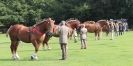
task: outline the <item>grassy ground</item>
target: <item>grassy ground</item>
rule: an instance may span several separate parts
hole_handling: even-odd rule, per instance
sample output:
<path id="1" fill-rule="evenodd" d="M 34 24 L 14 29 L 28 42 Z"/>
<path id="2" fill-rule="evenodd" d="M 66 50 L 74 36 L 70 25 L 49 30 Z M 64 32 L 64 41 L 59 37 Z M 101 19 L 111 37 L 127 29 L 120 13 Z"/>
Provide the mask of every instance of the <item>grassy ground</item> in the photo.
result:
<path id="1" fill-rule="evenodd" d="M 42 47 L 40 47 L 40 51 L 38 53 L 39 60 L 35 61 L 31 61 L 30 58 L 31 54 L 34 52 L 34 48 L 32 45 L 32 44 L 21 43 L 18 48 L 18 53 L 21 59 L 17 61 L 15 61 L 11 60 L 11 54 L 9 46 L 10 46 L 10 42 L 9 38 L 7 38 L 6 39 L 5 34 L 0 34 L 0 66 L 133 66 L 133 42 L 132 44 L 133 38 L 133 32 L 127 32 L 126 34 L 122 36 L 117 37 L 116 36 L 114 40 L 110 40 L 110 38 L 105 36 L 102 39 L 102 40 L 95 41 L 94 39 L 94 35 L 89 33 L 88 42 L 88 48 L 85 50 L 81 50 L 80 47 L 80 41 L 77 42 L 79 43 L 74 43 L 73 40 L 70 40 L 69 42 L 68 51 L 69 55 L 67 60 L 63 61 L 58 59 L 62 58 L 61 57 L 61 52 L 60 47 L 58 43 L 58 38 L 52 38 L 49 42 L 52 48 L 51 50 L 42 50 Z"/>

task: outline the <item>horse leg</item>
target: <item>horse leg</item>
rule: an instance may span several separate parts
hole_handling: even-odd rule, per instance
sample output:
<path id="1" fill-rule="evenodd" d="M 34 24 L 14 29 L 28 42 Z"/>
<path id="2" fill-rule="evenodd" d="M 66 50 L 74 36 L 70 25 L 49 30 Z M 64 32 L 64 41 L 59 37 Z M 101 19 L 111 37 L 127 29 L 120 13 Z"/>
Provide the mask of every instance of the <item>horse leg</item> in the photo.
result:
<path id="1" fill-rule="evenodd" d="M 97 40 L 101 39 L 98 37 L 100 37 L 98 32 L 97 35 Z"/>
<path id="2" fill-rule="evenodd" d="M 50 50 L 51 49 L 47 41 L 46 43 L 47 49 Z"/>
<path id="3" fill-rule="evenodd" d="M 43 42 L 42 45 L 42 49 L 45 50 L 45 42 Z"/>
<path id="4" fill-rule="evenodd" d="M 103 31 L 101 31 L 100 34 L 100 39 L 101 39 L 103 35 Z"/>
<path id="5" fill-rule="evenodd" d="M 102 31 L 98 33 L 98 40 L 100 40 L 102 36 Z"/>
<path id="6" fill-rule="evenodd" d="M 101 32 L 98 32 L 97 36 L 98 34 L 98 40 L 102 39 L 101 38 Z"/>
<path id="7" fill-rule="evenodd" d="M 48 50 L 50 50 L 51 49 L 48 43 L 49 42 L 43 42 L 43 50 L 45 50 L 45 45 L 46 45 Z"/>
<path id="8" fill-rule="evenodd" d="M 95 40 L 97 40 L 97 33 L 95 31 Z"/>
<path id="9" fill-rule="evenodd" d="M 37 54 L 38 51 L 40 46 L 40 42 L 39 44 L 37 41 L 33 41 L 35 42 L 32 42 L 34 47 L 35 47 L 35 52 L 32 54 L 31 59 L 33 60 L 37 60 L 38 59 Z"/>
<path id="10" fill-rule="evenodd" d="M 11 45 L 10 48 L 12 53 L 12 57 L 15 61 L 16 60 L 20 59 L 17 53 L 16 53 L 18 45 L 19 45 L 19 41 L 11 41 Z"/>

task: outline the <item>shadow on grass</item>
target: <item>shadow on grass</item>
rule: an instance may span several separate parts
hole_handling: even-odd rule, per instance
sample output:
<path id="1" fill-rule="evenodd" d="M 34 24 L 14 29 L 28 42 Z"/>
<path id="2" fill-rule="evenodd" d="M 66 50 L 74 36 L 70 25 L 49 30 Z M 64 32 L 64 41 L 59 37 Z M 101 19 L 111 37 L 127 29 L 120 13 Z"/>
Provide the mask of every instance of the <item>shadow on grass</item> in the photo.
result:
<path id="1" fill-rule="evenodd" d="M 8 44 L 6 43 L 10 44 L 12 42 L 0 42 L 0 44 Z"/>
<path id="2" fill-rule="evenodd" d="M 14 60 L 12 59 L 0 59 L 0 61 L 58 61 L 59 59 L 58 58 L 54 59 L 44 59 L 32 60 L 27 58 L 27 59 Z"/>
<path id="3" fill-rule="evenodd" d="M 0 61 L 12 61 L 12 59 L 0 59 Z"/>
<path id="4" fill-rule="evenodd" d="M 51 50 L 47 49 L 41 49 L 37 52 L 44 51 L 55 51 L 56 50 L 57 51 L 61 49 L 49 49 Z M 32 49 L 34 50 L 20 50 L 16 52 L 34 52 L 36 50 Z"/>

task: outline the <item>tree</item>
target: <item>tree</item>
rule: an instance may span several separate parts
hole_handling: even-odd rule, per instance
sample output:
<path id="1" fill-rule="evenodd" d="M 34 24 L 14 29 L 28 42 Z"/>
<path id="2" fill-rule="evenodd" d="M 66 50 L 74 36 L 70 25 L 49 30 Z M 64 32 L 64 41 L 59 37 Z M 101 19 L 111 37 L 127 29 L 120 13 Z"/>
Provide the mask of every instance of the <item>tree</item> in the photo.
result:
<path id="1" fill-rule="evenodd" d="M 29 26 L 33 25 L 34 24 L 42 19 L 49 17 L 51 17 L 56 20 L 57 24 L 58 23 L 62 20 L 65 20 L 71 18 L 77 18 L 82 22 L 88 20 L 92 20 L 96 21 L 100 19 L 117 19 L 124 18 L 128 19 L 130 25 L 132 25 L 133 17 L 133 0 L 0 0 L 0 22 L 5 25 L 9 25 L 13 23 L 25 23 Z"/>

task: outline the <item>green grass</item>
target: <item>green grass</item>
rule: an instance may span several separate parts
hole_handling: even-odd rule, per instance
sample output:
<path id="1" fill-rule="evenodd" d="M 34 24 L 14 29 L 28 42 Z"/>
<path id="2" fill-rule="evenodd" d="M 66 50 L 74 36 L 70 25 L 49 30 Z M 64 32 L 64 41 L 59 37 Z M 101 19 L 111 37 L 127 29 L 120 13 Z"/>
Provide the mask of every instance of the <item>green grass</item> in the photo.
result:
<path id="1" fill-rule="evenodd" d="M 102 36 L 104 37 L 100 40 L 96 41 L 94 39 L 94 35 L 89 33 L 88 36 L 88 48 L 85 50 L 81 50 L 80 47 L 80 41 L 77 42 L 79 43 L 73 43 L 73 40 L 71 40 L 69 41 L 68 50 L 68 59 L 64 61 L 58 59 L 62 58 L 61 57 L 61 52 L 60 47 L 58 42 L 58 38 L 51 38 L 50 43 L 49 41 L 51 48 L 53 49 L 45 51 L 47 50 L 43 51 L 41 46 L 40 49 L 38 53 L 39 60 L 35 61 L 31 61 L 30 58 L 31 54 L 34 52 L 34 48 L 32 45 L 32 44 L 21 43 L 18 48 L 18 53 L 21 59 L 17 61 L 15 61 L 11 60 L 11 54 L 9 46 L 10 48 L 10 42 L 9 38 L 6 38 L 5 34 L 0 34 L 0 66 L 133 66 L 133 42 L 132 44 L 133 38 L 133 32 L 127 32 L 126 34 L 122 36 L 117 37 L 116 36 L 114 40 L 110 40 L 110 37 Z"/>

